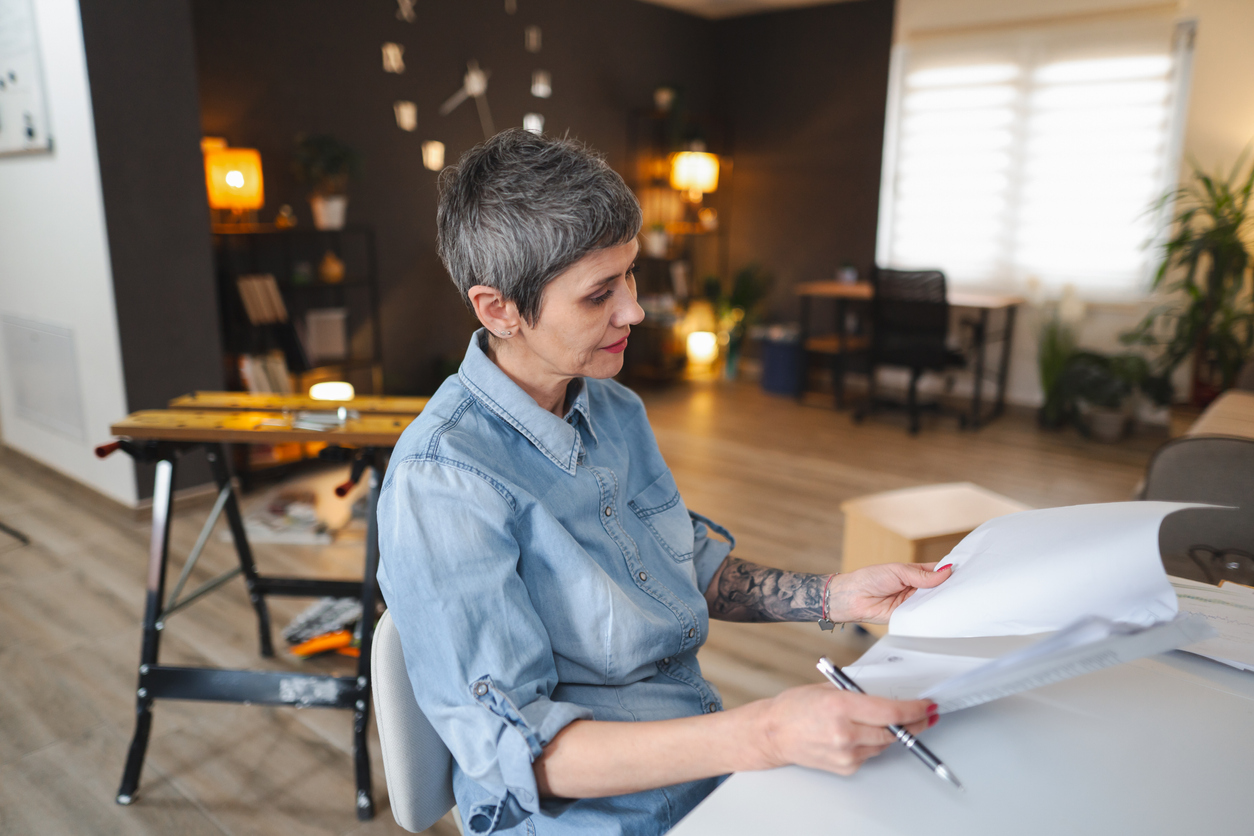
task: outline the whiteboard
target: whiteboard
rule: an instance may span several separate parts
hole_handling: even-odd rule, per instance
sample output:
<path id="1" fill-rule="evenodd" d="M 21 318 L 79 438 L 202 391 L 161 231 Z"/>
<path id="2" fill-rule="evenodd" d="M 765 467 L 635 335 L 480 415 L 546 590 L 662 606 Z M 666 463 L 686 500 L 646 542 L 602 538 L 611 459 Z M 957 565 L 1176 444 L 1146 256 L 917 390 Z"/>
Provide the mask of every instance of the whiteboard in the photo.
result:
<path id="1" fill-rule="evenodd" d="M 52 146 L 39 59 L 32 0 L 0 0 L 0 156 L 52 150 Z"/>

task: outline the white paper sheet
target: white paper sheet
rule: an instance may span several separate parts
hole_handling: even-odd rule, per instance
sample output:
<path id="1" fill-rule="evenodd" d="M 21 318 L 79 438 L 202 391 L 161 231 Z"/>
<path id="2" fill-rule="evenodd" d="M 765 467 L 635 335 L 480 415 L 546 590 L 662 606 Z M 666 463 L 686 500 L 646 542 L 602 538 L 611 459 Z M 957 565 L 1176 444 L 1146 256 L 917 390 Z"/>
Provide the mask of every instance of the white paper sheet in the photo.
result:
<path id="1" fill-rule="evenodd" d="M 1184 579 L 1171 577 L 1171 582 L 1176 591 L 1181 611 L 1196 614 L 1205 619 L 1217 632 L 1216 637 L 1188 646 L 1185 650 L 1245 670 L 1254 670 L 1254 589 L 1229 583 L 1219 587 Z"/>
<path id="2" fill-rule="evenodd" d="M 1089 615 L 1143 627 L 1173 618 L 1178 611 L 1176 595 L 1163 570 L 1158 545 L 1158 532 L 1162 521 L 1168 514 L 1197 504 L 1138 501 L 1024 511 L 989 520 L 963 539 L 940 565 L 953 563 L 953 575 L 938 588 L 918 591 L 894 611 L 888 628 L 891 635 L 942 637 L 1017 635 L 1056 631 Z"/>
<path id="3" fill-rule="evenodd" d="M 1158 653 L 1169 651 L 1214 636 L 1215 632 L 1203 618 L 1186 612 L 1170 620 L 1146 627 L 1111 622 L 1097 617 L 1085 618 L 1049 637 L 1025 648 L 994 660 L 923 691 L 919 696 L 935 700 L 941 713 L 952 712 Z"/>
<path id="4" fill-rule="evenodd" d="M 941 713 L 952 712 L 1146 656 L 1178 648 L 1214 635 L 1205 619 L 1188 613 L 1149 627 L 1115 623 L 1091 616 L 1046 637 L 1019 638 L 1015 649 L 991 659 L 976 643 L 994 640 L 973 638 L 942 640 L 887 636 L 844 670 L 869 694 L 897 699 L 929 698 L 936 702 Z M 930 645 L 939 652 L 919 649 Z"/>
<path id="5" fill-rule="evenodd" d="M 928 688 L 986 664 L 989 660 L 984 657 L 940 654 L 899 647 L 888 637 L 878 642 L 853 664 L 843 669 L 869 694 L 896 699 L 915 699 Z"/>

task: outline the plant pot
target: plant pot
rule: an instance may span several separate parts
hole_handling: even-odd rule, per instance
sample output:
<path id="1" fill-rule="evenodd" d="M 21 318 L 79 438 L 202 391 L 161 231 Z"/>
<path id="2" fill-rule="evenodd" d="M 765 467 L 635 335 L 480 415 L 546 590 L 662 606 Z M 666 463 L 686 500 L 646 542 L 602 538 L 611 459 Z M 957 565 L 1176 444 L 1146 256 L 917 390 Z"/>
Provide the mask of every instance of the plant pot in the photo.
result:
<path id="1" fill-rule="evenodd" d="M 1120 440 L 1125 436 L 1129 422 L 1129 417 L 1125 408 L 1114 409 L 1087 405 L 1083 412 L 1084 421 L 1090 435 L 1096 440 L 1108 443 L 1113 443 Z"/>
<path id="2" fill-rule="evenodd" d="M 654 258 L 662 259 L 666 257 L 668 252 L 670 242 L 670 238 L 667 232 L 663 229 L 650 229 L 644 233 L 643 238 L 644 249 L 647 256 Z"/>
<path id="3" fill-rule="evenodd" d="M 319 195 L 310 197 L 310 203 L 316 230 L 339 230 L 344 227 L 348 200 L 348 195 Z"/>

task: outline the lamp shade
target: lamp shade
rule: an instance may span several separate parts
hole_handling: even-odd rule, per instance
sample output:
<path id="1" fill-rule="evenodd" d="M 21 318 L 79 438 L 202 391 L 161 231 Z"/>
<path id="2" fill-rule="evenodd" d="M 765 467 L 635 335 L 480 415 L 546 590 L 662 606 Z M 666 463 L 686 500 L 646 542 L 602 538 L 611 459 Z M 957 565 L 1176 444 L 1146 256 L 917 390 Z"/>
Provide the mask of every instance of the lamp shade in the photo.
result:
<path id="1" fill-rule="evenodd" d="M 204 155 L 207 191 L 210 207 L 215 209 L 252 210 L 261 208 L 264 204 L 264 193 L 261 160 L 257 150 L 242 148 L 209 149 Z"/>
<path id="2" fill-rule="evenodd" d="M 717 191 L 720 159 L 714 154 L 696 151 L 687 151 L 675 154 L 672 160 L 670 180 L 672 188 L 687 192 L 692 196 L 697 197 L 701 194 Z"/>

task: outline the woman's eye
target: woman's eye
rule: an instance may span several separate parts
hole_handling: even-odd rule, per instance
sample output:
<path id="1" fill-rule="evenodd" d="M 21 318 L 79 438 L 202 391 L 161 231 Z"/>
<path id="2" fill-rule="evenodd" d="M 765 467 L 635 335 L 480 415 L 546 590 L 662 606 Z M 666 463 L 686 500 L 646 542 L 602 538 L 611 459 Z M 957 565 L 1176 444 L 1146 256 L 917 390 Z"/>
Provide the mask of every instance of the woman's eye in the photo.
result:
<path id="1" fill-rule="evenodd" d="M 608 290 L 602 295 L 590 298 L 591 303 L 598 306 L 604 304 L 613 294 L 613 290 Z"/>

